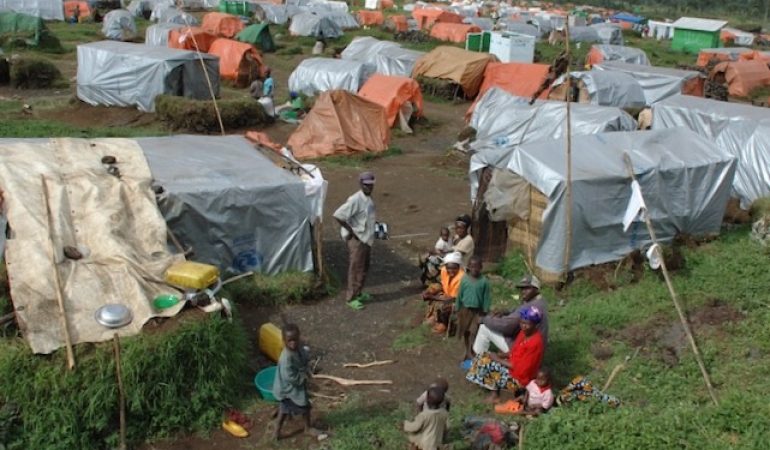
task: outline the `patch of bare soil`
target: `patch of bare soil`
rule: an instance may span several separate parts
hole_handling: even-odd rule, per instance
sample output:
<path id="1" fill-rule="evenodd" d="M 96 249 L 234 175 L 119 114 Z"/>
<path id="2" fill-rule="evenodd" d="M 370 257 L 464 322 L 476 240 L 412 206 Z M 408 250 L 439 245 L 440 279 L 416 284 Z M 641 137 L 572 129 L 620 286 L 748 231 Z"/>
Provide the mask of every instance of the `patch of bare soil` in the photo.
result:
<path id="1" fill-rule="evenodd" d="M 72 99 L 65 108 L 43 111 L 37 114 L 39 118 L 63 122 L 78 127 L 89 128 L 98 127 L 102 128 L 117 127 L 139 127 L 153 125 L 157 120 L 155 114 L 142 112 L 134 108 L 128 108 L 97 106 L 92 106 L 78 100 Z"/>

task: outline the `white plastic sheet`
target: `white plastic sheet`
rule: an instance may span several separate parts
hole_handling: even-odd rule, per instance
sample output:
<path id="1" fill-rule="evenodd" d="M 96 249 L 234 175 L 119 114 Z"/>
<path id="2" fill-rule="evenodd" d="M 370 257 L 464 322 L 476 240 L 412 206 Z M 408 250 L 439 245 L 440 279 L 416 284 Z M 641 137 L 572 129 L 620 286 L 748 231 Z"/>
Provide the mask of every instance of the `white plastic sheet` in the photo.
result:
<path id="1" fill-rule="evenodd" d="M 624 152 L 629 154 L 658 239 L 665 242 L 681 233 L 697 236 L 719 233 L 735 170 L 736 158 L 706 138 L 685 128 L 663 130 L 627 132 L 574 136 L 572 140 L 572 233 L 569 270 L 619 260 L 633 250 L 643 248 L 651 243 L 647 230 L 639 226 L 624 233 L 622 222 L 631 195 L 630 180 L 623 159 Z M 564 138 L 522 144 L 513 152 L 507 167 L 530 183 L 548 198 L 535 259 L 537 266 L 554 273 L 563 272 L 567 221 L 565 145 Z"/>
<path id="2" fill-rule="evenodd" d="M 343 32 L 339 25 L 330 18 L 322 15 L 308 12 L 304 12 L 293 16 L 290 24 L 289 31 L 292 35 L 299 36 L 309 36 L 329 38 L 336 38 L 342 36 Z"/>
<path id="3" fill-rule="evenodd" d="M 104 16 L 101 31 L 106 38 L 119 41 L 126 41 L 135 38 L 137 34 L 137 30 L 134 18 L 132 14 L 126 10 L 119 9 L 111 11 Z"/>
<path id="4" fill-rule="evenodd" d="M 611 45 L 624 45 L 624 41 L 621 28 L 617 25 L 609 23 L 602 23 L 598 24 L 592 25 L 589 28 L 596 31 L 600 39 L 600 43 Z"/>
<path id="5" fill-rule="evenodd" d="M 618 72 L 596 71 L 588 71 L 586 72 L 573 72 L 572 76 L 582 81 L 588 91 L 591 104 L 602 106 L 612 106 L 622 108 L 644 108 L 646 105 L 646 100 L 643 89 L 636 79 L 624 73 Z"/>
<path id="6" fill-rule="evenodd" d="M 323 91 L 341 89 L 356 94 L 371 74 L 370 69 L 363 63 L 349 60 L 326 58 L 310 58 L 302 61 L 291 74 L 288 81 L 290 91 L 301 92 L 309 96 L 313 96 Z"/>
<path id="7" fill-rule="evenodd" d="M 137 44 L 106 41 L 78 45 L 77 92 L 78 98 L 92 105 L 123 106 L 136 106 L 143 111 L 154 111 L 154 101 L 156 96 L 161 94 L 178 95 L 198 99 L 209 99 L 210 95 L 201 65 L 196 52 Z M 219 93 L 219 76 L 218 57 L 202 53 L 215 94 Z"/>
<path id="8" fill-rule="evenodd" d="M 425 54 L 422 52 L 401 48 L 399 44 L 389 41 L 381 41 L 371 37 L 364 36 L 354 38 L 341 54 L 342 59 L 346 60 L 362 62 L 368 65 L 370 71 L 386 75 L 393 75 L 410 77 L 414 66 L 417 60 Z"/>
<path id="9" fill-rule="evenodd" d="M 171 23 L 163 23 L 161 24 L 157 24 L 147 27 L 145 34 L 145 45 L 152 46 L 168 47 L 168 39 L 170 31 L 176 29 L 183 27 L 183 25 Z"/>
<path id="10" fill-rule="evenodd" d="M 694 78 L 703 77 L 700 72 L 634 64 L 623 63 L 618 61 L 612 61 L 599 64 L 593 66 L 593 70 L 601 70 L 619 72 L 625 73 L 634 77 L 639 83 L 644 91 L 646 100 L 648 105 L 652 105 L 664 99 L 681 93 L 685 84 L 690 80 Z"/>
<path id="11" fill-rule="evenodd" d="M 63 0 L 0 0 L 0 11 L 5 10 L 9 10 L 14 12 L 42 18 L 44 20 L 64 20 Z"/>
<path id="12" fill-rule="evenodd" d="M 675 127 L 686 127 L 709 140 L 738 159 L 737 170 L 733 187 L 733 194 L 739 198 L 742 208 L 747 209 L 756 199 L 770 195 L 770 114 L 766 108 L 718 101 L 689 96 L 678 95 L 653 105 L 653 129 L 657 130 Z"/>
<path id="13" fill-rule="evenodd" d="M 637 48 L 618 45 L 600 44 L 598 45 L 593 45 L 591 50 L 597 50 L 603 55 L 603 61 L 618 61 L 632 64 L 651 65 L 646 54 L 643 50 Z"/>

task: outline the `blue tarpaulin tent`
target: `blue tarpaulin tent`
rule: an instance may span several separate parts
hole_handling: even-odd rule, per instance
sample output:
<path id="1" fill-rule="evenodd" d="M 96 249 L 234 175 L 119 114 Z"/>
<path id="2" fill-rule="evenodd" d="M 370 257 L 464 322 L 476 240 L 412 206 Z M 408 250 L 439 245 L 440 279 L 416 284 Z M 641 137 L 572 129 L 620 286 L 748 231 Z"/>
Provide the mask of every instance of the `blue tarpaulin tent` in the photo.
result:
<path id="1" fill-rule="evenodd" d="M 628 22 L 634 24 L 641 24 L 645 22 L 646 18 L 639 16 L 634 15 L 629 13 L 622 12 L 611 16 L 610 20 L 614 22 Z"/>

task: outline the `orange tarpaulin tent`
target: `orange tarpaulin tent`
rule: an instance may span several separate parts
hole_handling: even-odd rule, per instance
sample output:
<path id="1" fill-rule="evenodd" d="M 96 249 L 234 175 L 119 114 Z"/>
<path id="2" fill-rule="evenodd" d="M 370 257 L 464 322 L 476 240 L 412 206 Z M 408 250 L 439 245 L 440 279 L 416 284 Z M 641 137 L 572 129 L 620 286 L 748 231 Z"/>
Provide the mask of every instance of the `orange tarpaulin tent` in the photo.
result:
<path id="1" fill-rule="evenodd" d="M 394 1 L 392 0 L 381 0 L 380 3 L 380 9 L 390 9 L 394 7 Z"/>
<path id="2" fill-rule="evenodd" d="M 388 123 L 391 127 L 395 124 L 399 111 L 403 104 L 409 101 L 414 105 L 414 115 L 418 117 L 422 116 L 423 108 L 423 99 L 419 85 L 415 80 L 407 77 L 376 74 L 371 76 L 360 90 L 358 94 L 362 97 L 383 106 L 386 110 Z"/>
<path id="3" fill-rule="evenodd" d="M 770 64 L 770 52 L 763 52 L 754 50 L 754 51 L 744 53 L 739 56 L 739 60 L 752 60 L 763 61 Z"/>
<path id="4" fill-rule="evenodd" d="M 196 50 L 196 43 L 198 51 L 207 53 L 211 45 L 218 37 L 206 31 L 199 27 L 184 27 L 173 29 L 169 32 L 168 45 L 171 48 L 191 50 Z"/>
<path id="5" fill-rule="evenodd" d="M 405 15 L 394 15 L 389 17 L 388 16 L 388 20 L 392 21 L 394 27 L 397 32 L 404 32 L 408 31 L 408 27 L 407 18 Z"/>
<path id="6" fill-rule="evenodd" d="M 469 120 L 477 101 L 483 96 L 485 92 L 494 87 L 499 88 L 513 95 L 528 98 L 534 95 L 546 77 L 550 66 L 546 64 L 532 63 L 510 63 L 490 62 L 486 67 L 483 81 L 476 99 L 466 113 L 466 120 Z M 548 99 L 549 90 L 545 90 L 538 98 L 543 99 Z"/>
<path id="7" fill-rule="evenodd" d="M 90 16 L 92 12 L 87 1 L 66 1 L 63 3 L 64 11 L 64 15 L 65 19 L 72 18 L 76 9 L 78 10 L 78 17 L 86 17 Z"/>
<path id="8" fill-rule="evenodd" d="M 483 78 L 485 69 L 488 63 L 496 61 L 496 56 L 486 53 L 472 52 L 449 46 L 440 46 L 423 56 L 416 62 L 412 72 L 413 77 L 423 76 L 429 78 L 449 80 L 460 85 L 466 98 L 473 98 L 477 94 Z"/>
<path id="9" fill-rule="evenodd" d="M 711 75 L 723 73 L 728 86 L 728 93 L 733 96 L 741 97 L 745 97 L 749 96 L 750 92 L 756 88 L 762 87 L 770 85 L 770 69 L 765 61 L 759 60 L 742 60 L 744 61 L 725 62 L 719 63 L 713 70 Z"/>
<path id="10" fill-rule="evenodd" d="M 343 90 L 331 90 L 320 94 L 311 110 L 294 133 L 289 137 L 287 145 L 292 149 L 294 155 L 300 159 L 309 159 L 338 154 L 350 154 L 358 152 L 381 152 L 388 148 L 390 133 L 385 108 L 378 104 Z"/>
<path id="11" fill-rule="evenodd" d="M 245 27 L 242 21 L 236 16 L 229 14 L 217 12 L 212 12 L 206 14 L 203 18 L 201 28 L 211 33 L 221 37 L 232 38 L 240 32 Z"/>
<path id="12" fill-rule="evenodd" d="M 738 48 L 716 48 L 714 49 L 704 49 L 700 50 L 697 58 L 696 65 L 702 67 L 706 67 L 711 60 L 715 59 L 719 61 L 734 61 L 739 59 L 745 54 L 749 54 L 753 53 L 750 49 Z"/>
<path id="13" fill-rule="evenodd" d="M 460 43 L 465 42 L 468 33 L 479 33 L 482 31 L 478 26 L 466 24 L 450 23 L 436 23 L 431 29 L 430 36 L 439 40 Z"/>
<path id="14" fill-rule="evenodd" d="M 433 9 L 417 8 L 412 11 L 412 17 L 416 20 L 418 29 L 422 30 L 430 28 L 434 23 L 462 23 L 463 19 L 460 15 L 439 9 Z"/>
<path id="15" fill-rule="evenodd" d="M 357 12 L 358 16 L 358 20 L 359 24 L 363 26 L 378 25 L 382 25 L 384 22 L 384 14 L 380 11 L 373 11 L 361 10 Z"/>
<path id="16" fill-rule="evenodd" d="M 208 53 L 219 57 L 219 69 L 221 79 L 235 80 L 237 85 L 244 86 L 249 84 L 256 79 L 264 76 L 265 67 L 262 61 L 261 55 L 253 45 L 229 39 L 222 38 L 218 38 L 211 44 Z"/>

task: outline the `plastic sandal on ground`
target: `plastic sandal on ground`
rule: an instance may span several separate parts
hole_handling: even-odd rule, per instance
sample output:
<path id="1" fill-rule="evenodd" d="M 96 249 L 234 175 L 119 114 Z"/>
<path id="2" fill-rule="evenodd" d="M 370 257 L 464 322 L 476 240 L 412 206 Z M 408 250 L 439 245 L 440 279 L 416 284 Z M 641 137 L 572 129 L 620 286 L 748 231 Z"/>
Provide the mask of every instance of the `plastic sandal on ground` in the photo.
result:
<path id="1" fill-rule="evenodd" d="M 495 405 L 494 409 L 495 413 L 502 414 L 513 414 L 522 410 L 522 404 L 515 400 L 510 400 L 504 403 Z"/>

